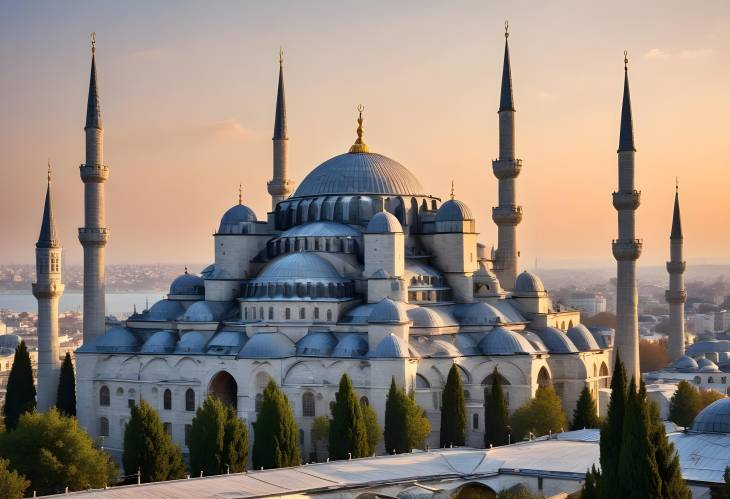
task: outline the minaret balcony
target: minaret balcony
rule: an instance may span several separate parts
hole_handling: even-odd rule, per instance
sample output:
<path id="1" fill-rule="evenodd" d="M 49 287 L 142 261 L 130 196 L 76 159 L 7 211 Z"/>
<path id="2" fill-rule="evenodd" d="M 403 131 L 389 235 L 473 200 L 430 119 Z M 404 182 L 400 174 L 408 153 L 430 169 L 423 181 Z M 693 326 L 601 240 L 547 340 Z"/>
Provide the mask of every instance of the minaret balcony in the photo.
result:
<path id="1" fill-rule="evenodd" d="M 640 206 L 640 198 L 641 192 L 636 190 L 632 191 L 621 191 L 613 193 L 613 205 L 616 210 L 629 210 L 627 209 L 635 210 Z"/>
<path id="2" fill-rule="evenodd" d="M 666 267 L 669 274 L 680 274 L 684 273 L 686 266 L 686 261 L 666 261 Z"/>
<path id="3" fill-rule="evenodd" d="M 612 249 L 615 259 L 619 261 L 628 260 L 636 260 L 640 257 L 643 243 L 641 239 L 627 240 L 620 239 L 612 241 Z"/>
<path id="4" fill-rule="evenodd" d="M 493 173 L 499 179 L 503 179 L 514 178 L 518 176 L 521 170 L 522 164 L 522 159 L 497 159 L 492 161 Z"/>
<path id="5" fill-rule="evenodd" d="M 62 295 L 66 286 L 58 280 L 53 279 L 46 282 L 32 283 L 32 292 L 35 297 L 39 299 L 43 298 L 50 299 L 58 297 Z"/>
<path id="6" fill-rule="evenodd" d="M 498 206 L 492 208 L 492 219 L 496 224 L 515 225 L 520 224 L 523 215 L 522 206 L 509 205 L 507 206 Z"/>
<path id="7" fill-rule="evenodd" d="M 108 176 L 108 167 L 104 165 L 88 164 L 80 164 L 80 172 L 81 178 L 83 182 L 103 182 L 107 180 Z"/>
<path id="8" fill-rule="evenodd" d="M 274 179 L 267 182 L 267 188 L 270 195 L 274 195 L 285 196 L 291 193 L 295 184 L 294 180 L 286 179 Z"/>
<path id="9" fill-rule="evenodd" d="M 103 246 L 107 243 L 110 232 L 108 228 L 79 228 L 79 240 L 83 246 Z"/>
<path id="10" fill-rule="evenodd" d="M 686 301 L 687 293 L 685 290 L 666 290 L 665 293 L 665 298 L 668 303 L 683 303 Z"/>

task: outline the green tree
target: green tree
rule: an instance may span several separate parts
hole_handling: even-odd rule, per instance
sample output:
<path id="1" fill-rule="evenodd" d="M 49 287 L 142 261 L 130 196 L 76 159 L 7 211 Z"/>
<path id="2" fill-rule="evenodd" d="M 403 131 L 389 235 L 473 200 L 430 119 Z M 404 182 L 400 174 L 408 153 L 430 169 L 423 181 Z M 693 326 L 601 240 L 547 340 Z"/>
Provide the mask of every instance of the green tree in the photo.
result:
<path id="1" fill-rule="evenodd" d="M 683 380 L 678 384 L 677 388 L 670 401 L 668 419 L 680 426 L 685 427 L 691 426 L 692 422 L 699 411 L 699 406 L 700 402 L 699 393 L 691 384 Z"/>
<path id="2" fill-rule="evenodd" d="M 456 364 L 452 364 L 448 374 L 446 384 L 443 391 L 441 411 L 440 444 L 441 447 L 448 447 L 452 445 L 461 446 L 465 445 L 466 427 L 466 410 L 463 385 Z"/>
<path id="3" fill-rule="evenodd" d="M 15 471 L 9 469 L 9 460 L 0 458 L 0 497 L 8 499 L 22 499 L 24 496 L 24 491 L 29 487 L 30 483 L 23 475 L 19 474 Z"/>
<path id="4" fill-rule="evenodd" d="M 712 403 L 718 400 L 725 398 L 726 396 L 716 390 L 700 388 L 699 391 L 699 397 L 698 412 L 702 411 L 706 407 Z"/>
<path id="5" fill-rule="evenodd" d="M 618 471 L 620 479 L 620 493 L 618 497 L 642 499 L 650 499 L 663 497 L 661 493 L 661 480 L 651 439 L 648 408 L 643 382 L 637 393 L 635 381 L 632 377 L 627 393 L 621 450 L 620 449 Z"/>
<path id="6" fill-rule="evenodd" d="M 348 375 L 344 373 L 341 378 L 335 402 L 332 408 L 332 418 L 330 422 L 329 445 L 330 459 L 341 459 L 365 457 L 368 449 L 367 432 L 361 408 Z"/>
<path id="7" fill-rule="evenodd" d="M 158 413 L 145 401 L 141 400 L 139 405 L 134 405 L 131 409 L 131 417 L 125 428 L 124 435 L 124 446 L 122 458 L 124 468 L 126 475 L 134 475 L 139 469 L 141 481 L 146 482 L 161 481 L 183 477 L 185 473 L 180 447 L 172 443 L 171 437 L 165 432 Z"/>
<path id="8" fill-rule="evenodd" d="M 724 492 L 725 496 L 730 498 L 730 467 L 726 467 L 724 473 Z"/>
<path id="9" fill-rule="evenodd" d="M 598 490 L 600 499 L 612 499 L 620 496 L 619 491 L 620 477 L 618 473 L 619 457 L 621 450 L 626 402 L 626 372 L 617 352 L 611 384 L 612 389 L 607 412 L 607 416 L 600 433 L 600 455 L 601 475 Z"/>
<path id="10" fill-rule="evenodd" d="M 691 499 L 692 495 L 682 476 L 679 457 L 672 443 L 667 440 L 665 427 L 661 419 L 658 405 L 647 400 L 649 419 L 649 437 L 654 450 L 655 459 L 662 484 L 661 495 L 662 499 Z M 645 393 L 641 395 L 646 400 L 645 387 L 642 381 L 641 391 Z"/>
<path id="11" fill-rule="evenodd" d="M 586 479 L 580 493 L 580 499 L 598 499 L 598 491 L 597 486 L 600 479 L 600 473 L 593 464 L 586 474 Z"/>
<path id="12" fill-rule="evenodd" d="M 431 431 L 431 425 L 430 421 L 426 415 L 425 410 L 415 401 L 415 393 L 412 389 L 405 399 L 408 418 L 408 441 L 409 451 L 415 448 L 423 449 L 427 438 Z"/>
<path id="13" fill-rule="evenodd" d="M 56 406 L 60 413 L 67 416 L 76 416 L 76 399 L 75 380 L 74 367 L 69 353 L 67 352 L 61 367 L 57 395 Z"/>
<path id="14" fill-rule="evenodd" d="M 237 415 L 235 409 L 229 405 L 226 408 L 226 421 L 224 431 L 224 445 L 222 453 L 223 463 L 226 467 L 226 471 L 238 473 L 246 471 L 248 462 L 249 452 L 249 438 L 247 425 Z"/>
<path id="15" fill-rule="evenodd" d="M 367 439 L 366 440 L 367 444 L 366 455 L 374 455 L 383 433 L 383 431 L 377 421 L 377 415 L 374 409 L 369 405 L 365 403 L 361 403 L 361 407 L 366 430 Z"/>
<path id="16" fill-rule="evenodd" d="M 541 386 L 537 389 L 535 397 L 514 412 L 511 419 L 513 431 L 516 439 L 519 440 L 528 437 L 529 433 L 539 436 L 562 431 L 567 427 L 567 420 L 562 408 L 562 403 L 552 386 Z"/>
<path id="17" fill-rule="evenodd" d="M 27 413 L 22 415 L 15 430 L 0 434 L 0 454 L 10 461 L 9 467 L 23 475 L 31 482 L 30 488 L 43 495 L 61 492 L 68 486 L 71 491 L 102 487 L 113 484 L 118 476 L 118 471 L 108 454 L 95 448 L 90 437 L 79 427 L 76 419 L 63 416 L 54 408 L 45 413 Z"/>
<path id="18" fill-rule="evenodd" d="M 587 386 L 584 386 L 573 413 L 573 421 L 571 427 L 572 430 L 579 430 L 585 428 L 599 428 L 600 422 L 597 413 L 596 404 L 591 392 Z"/>
<path id="19" fill-rule="evenodd" d="M 545 496 L 540 492 L 534 493 L 526 486 L 520 483 L 512 486 L 508 489 L 501 490 L 497 495 L 497 499 L 544 499 Z M 473 495 L 459 494 L 457 499 L 469 499 L 473 497 L 483 497 L 483 495 Z"/>
<path id="20" fill-rule="evenodd" d="M 197 410 L 192 422 L 191 439 L 189 448 L 190 470 L 192 475 L 197 476 L 202 471 L 205 476 L 227 473 L 227 471 L 236 472 L 245 471 L 246 463 L 248 456 L 248 435 L 246 426 L 237 417 L 232 407 L 225 405 L 217 398 L 209 395 L 203 403 Z"/>
<path id="21" fill-rule="evenodd" d="M 502 384 L 502 377 L 495 366 L 492 375 L 492 380 L 491 387 L 485 388 L 484 407 L 484 426 L 485 430 L 484 439 L 484 443 L 485 447 L 505 445 L 509 443 L 509 414 L 506 400 Z"/>
<path id="22" fill-rule="evenodd" d="M 23 340 L 16 348 L 13 363 L 9 375 L 6 389 L 5 404 L 3 410 L 3 414 L 7 431 L 14 430 L 18 423 L 21 415 L 27 412 L 32 412 L 36 407 L 36 391 L 34 386 L 32 369 L 30 356 Z"/>
<path id="23" fill-rule="evenodd" d="M 295 421 L 293 411 L 288 399 L 273 379 L 270 379 L 263 393 L 261 407 L 254 425 L 253 465 L 255 469 L 265 468 L 266 469 L 296 466 L 301 464 L 301 452 L 298 435 L 298 428 Z"/>
<path id="24" fill-rule="evenodd" d="M 330 421 L 328 417 L 324 415 L 321 415 L 314 418 L 311 428 L 311 434 L 315 451 L 316 457 L 319 461 L 328 453 L 329 433 Z"/>
<path id="25" fill-rule="evenodd" d="M 386 453 L 401 453 L 411 451 L 408 447 L 408 416 L 402 389 L 398 389 L 393 376 L 386 400 L 385 411 L 385 419 L 384 442 Z"/>

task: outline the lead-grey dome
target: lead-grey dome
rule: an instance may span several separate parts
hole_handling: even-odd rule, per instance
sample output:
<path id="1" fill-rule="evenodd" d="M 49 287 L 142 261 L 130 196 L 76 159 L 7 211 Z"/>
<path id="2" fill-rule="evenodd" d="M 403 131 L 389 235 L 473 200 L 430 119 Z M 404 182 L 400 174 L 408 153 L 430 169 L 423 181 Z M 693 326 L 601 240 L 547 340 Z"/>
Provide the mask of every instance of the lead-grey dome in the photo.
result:
<path id="1" fill-rule="evenodd" d="M 529 341 L 520 334 L 502 327 L 498 327 L 486 333 L 478 345 L 482 353 L 486 355 L 502 355 L 525 354 L 533 353 L 535 351 Z"/>
<path id="2" fill-rule="evenodd" d="M 401 302 L 397 302 L 389 298 L 385 298 L 379 302 L 374 306 L 368 319 L 368 323 L 386 323 L 401 324 L 409 322 L 409 319 L 405 304 Z"/>
<path id="3" fill-rule="evenodd" d="M 155 321 L 166 321 L 175 320 L 181 316 L 185 312 L 185 308 L 180 301 L 164 299 L 155 303 L 147 312 L 144 316 L 144 320 Z"/>
<path id="4" fill-rule="evenodd" d="M 472 213 L 468 206 L 463 202 L 455 199 L 451 199 L 442 204 L 438 210 L 435 218 L 436 222 L 442 222 L 455 221 L 457 222 L 469 220 L 474 220 Z"/>
<path id="5" fill-rule="evenodd" d="M 313 332 L 310 332 L 297 342 L 296 347 L 297 356 L 303 356 L 326 357 L 330 356 L 337 344 L 337 340 L 331 332 L 325 331 L 317 331 Z"/>
<path id="6" fill-rule="evenodd" d="M 294 344 L 289 338 L 282 334 L 277 332 L 258 332 L 249 339 L 241 350 L 238 356 L 240 358 L 280 358 L 295 356 L 295 348 Z"/>
<path id="7" fill-rule="evenodd" d="M 318 221 L 295 226 L 287 230 L 280 234 L 279 238 L 310 237 L 358 237 L 362 235 L 360 231 L 348 225 L 340 223 L 328 221 Z"/>
<path id="8" fill-rule="evenodd" d="M 672 365 L 677 371 L 684 372 L 693 372 L 698 370 L 698 364 L 696 360 L 689 356 L 685 355 L 676 360 Z"/>
<path id="9" fill-rule="evenodd" d="M 436 328 L 443 327 L 445 324 L 442 316 L 431 308 L 425 307 L 417 307 L 419 306 L 408 309 L 407 314 L 408 318 L 412 321 L 412 326 L 415 327 Z"/>
<path id="10" fill-rule="evenodd" d="M 724 398 L 714 402 L 701 411 L 695 418 L 692 427 L 692 431 L 698 432 L 721 433 L 730 433 L 730 398 Z"/>
<path id="11" fill-rule="evenodd" d="M 398 233 L 403 232 L 402 226 L 397 218 L 392 214 L 386 211 L 382 211 L 377 213 L 373 216 L 368 224 L 367 229 L 367 233 L 376 233 L 380 234 L 387 233 Z"/>
<path id="12" fill-rule="evenodd" d="M 458 348 L 462 355 L 481 355 L 481 352 L 477 344 L 477 343 L 471 335 L 463 333 L 455 335 L 455 344 L 457 348 Z"/>
<path id="13" fill-rule="evenodd" d="M 566 334 L 556 328 L 550 327 L 546 327 L 537 331 L 537 334 L 547 347 L 550 353 L 575 353 L 579 351 Z"/>
<path id="14" fill-rule="evenodd" d="M 293 253 L 282 256 L 275 260 L 265 268 L 261 274 L 255 280 L 256 283 L 283 281 L 294 281 L 299 280 L 312 281 L 321 280 L 344 281 L 332 264 L 317 254 L 301 252 L 303 253 Z"/>
<path id="15" fill-rule="evenodd" d="M 171 353 L 173 352 L 178 341 L 177 335 L 172 331 L 163 330 L 155 332 L 142 346 L 141 353 Z"/>
<path id="16" fill-rule="evenodd" d="M 362 357 L 366 355 L 368 351 L 368 344 L 367 340 L 357 333 L 351 333 L 340 340 L 337 345 L 332 354 L 333 357 Z"/>
<path id="17" fill-rule="evenodd" d="M 477 303 L 461 304 L 454 307 L 454 314 L 461 325 L 492 325 L 500 323 L 506 323 L 510 322 L 507 317 L 503 314 L 493 305 L 483 302 L 475 302 Z"/>
<path id="18" fill-rule="evenodd" d="M 134 352 L 138 350 L 140 345 L 140 341 L 136 335 L 129 329 L 121 326 L 117 326 L 111 328 L 94 342 L 95 351 L 114 353 L 121 353 Z"/>
<path id="19" fill-rule="evenodd" d="M 221 226 L 225 224 L 234 224 L 256 222 L 257 218 L 254 212 L 250 208 L 243 204 L 237 204 L 226 211 L 221 219 Z"/>
<path id="20" fill-rule="evenodd" d="M 186 272 L 175 279 L 171 285 L 169 294 L 174 295 L 204 295 L 204 281 L 200 276 L 189 274 L 186 269 Z"/>
<path id="21" fill-rule="evenodd" d="M 248 338 L 244 331 L 221 330 L 208 342 L 207 349 L 207 354 L 220 355 L 228 355 L 237 354 L 245 344 L 247 342 Z"/>
<path id="22" fill-rule="evenodd" d="M 405 167 L 399 163 L 385 156 L 374 153 L 346 153 L 327 160 L 308 174 L 299 186 L 292 197 L 305 197 L 344 194 L 379 194 L 402 195 L 424 195 L 424 190 L 416 177 Z"/>
<path id="23" fill-rule="evenodd" d="M 536 275 L 526 271 L 524 271 L 517 277 L 514 289 L 516 293 L 539 293 L 545 291 L 545 287 L 540 278 Z"/>
<path id="24" fill-rule="evenodd" d="M 718 366 L 711 360 L 707 358 L 700 358 L 697 362 L 700 372 L 720 372 Z"/>
<path id="25" fill-rule="evenodd" d="M 568 329 L 567 334 L 568 337 L 577 348 L 581 351 L 599 350 L 600 348 L 595 339 L 588 329 L 582 324 L 578 324 Z"/>
<path id="26" fill-rule="evenodd" d="M 230 304 L 226 302 L 215 302 L 202 300 L 194 303 L 186 310 L 181 319 L 184 322 L 216 322 L 224 318 L 230 306 Z"/>
<path id="27" fill-rule="evenodd" d="M 181 339 L 177 344 L 175 349 L 175 353 L 204 353 L 206 344 L 208 340 L 208 337 L 200 331 L 188 331 L 183 333 Z"/>
<path id="28" fill-rule="evenodd" d="M 0 350 L 15 350 L 18 345 L 20 344 L 21 340 L 20 336 L 13 334 L 6 334 L 4 335 L 0 335 Z"/>
<path id="29" fill-rule="evenodd" d="M 408 345 L 403 339 L 391 333 L 381 340 L 376 347 L 375 352 L 370 355 L 371 357 L 380 358 L 406 358 L 410 357 Z"/>

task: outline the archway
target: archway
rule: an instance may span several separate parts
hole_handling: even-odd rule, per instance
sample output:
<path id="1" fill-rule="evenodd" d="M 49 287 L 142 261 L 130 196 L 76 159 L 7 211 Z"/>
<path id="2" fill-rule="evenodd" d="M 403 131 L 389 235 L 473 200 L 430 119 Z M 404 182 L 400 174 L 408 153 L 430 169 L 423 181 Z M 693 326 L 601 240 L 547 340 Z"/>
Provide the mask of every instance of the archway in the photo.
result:
<path id="1" fill-rule="evenodd" d="M 208 389 L 208 393 L 218 399 L 225 404 L 231 405 L 235 410 L 237 407 L 237 383 L 231 374 L 225 371 L 219 371 L 211 380 Z"/>
<path id="2" fill-rule="evenodd" d="M 538 386 L 546 387 L 551 385 L 551 378 L 549 373 L 545 367 L 541 367 L 541 368 L 538 374 L 537 381 Z"/>

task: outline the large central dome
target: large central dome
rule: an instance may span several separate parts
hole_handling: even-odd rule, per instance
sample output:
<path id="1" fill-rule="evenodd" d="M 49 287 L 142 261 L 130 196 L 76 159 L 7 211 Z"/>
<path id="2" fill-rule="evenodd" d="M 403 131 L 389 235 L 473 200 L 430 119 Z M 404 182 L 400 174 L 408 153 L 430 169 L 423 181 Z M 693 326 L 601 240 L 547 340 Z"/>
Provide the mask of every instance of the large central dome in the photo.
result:
<path id="1" fill-rule="evenodd" d="M 346 153 L 327 160 L 309 173 L 299 186 L 293 197 L 304 197 L 328 195 L 361 194 L 416 195 L 425 195 L 422 186 L 415 176 L 405 167 L 399 163 L 385 156 L 374 153 Z"/>

